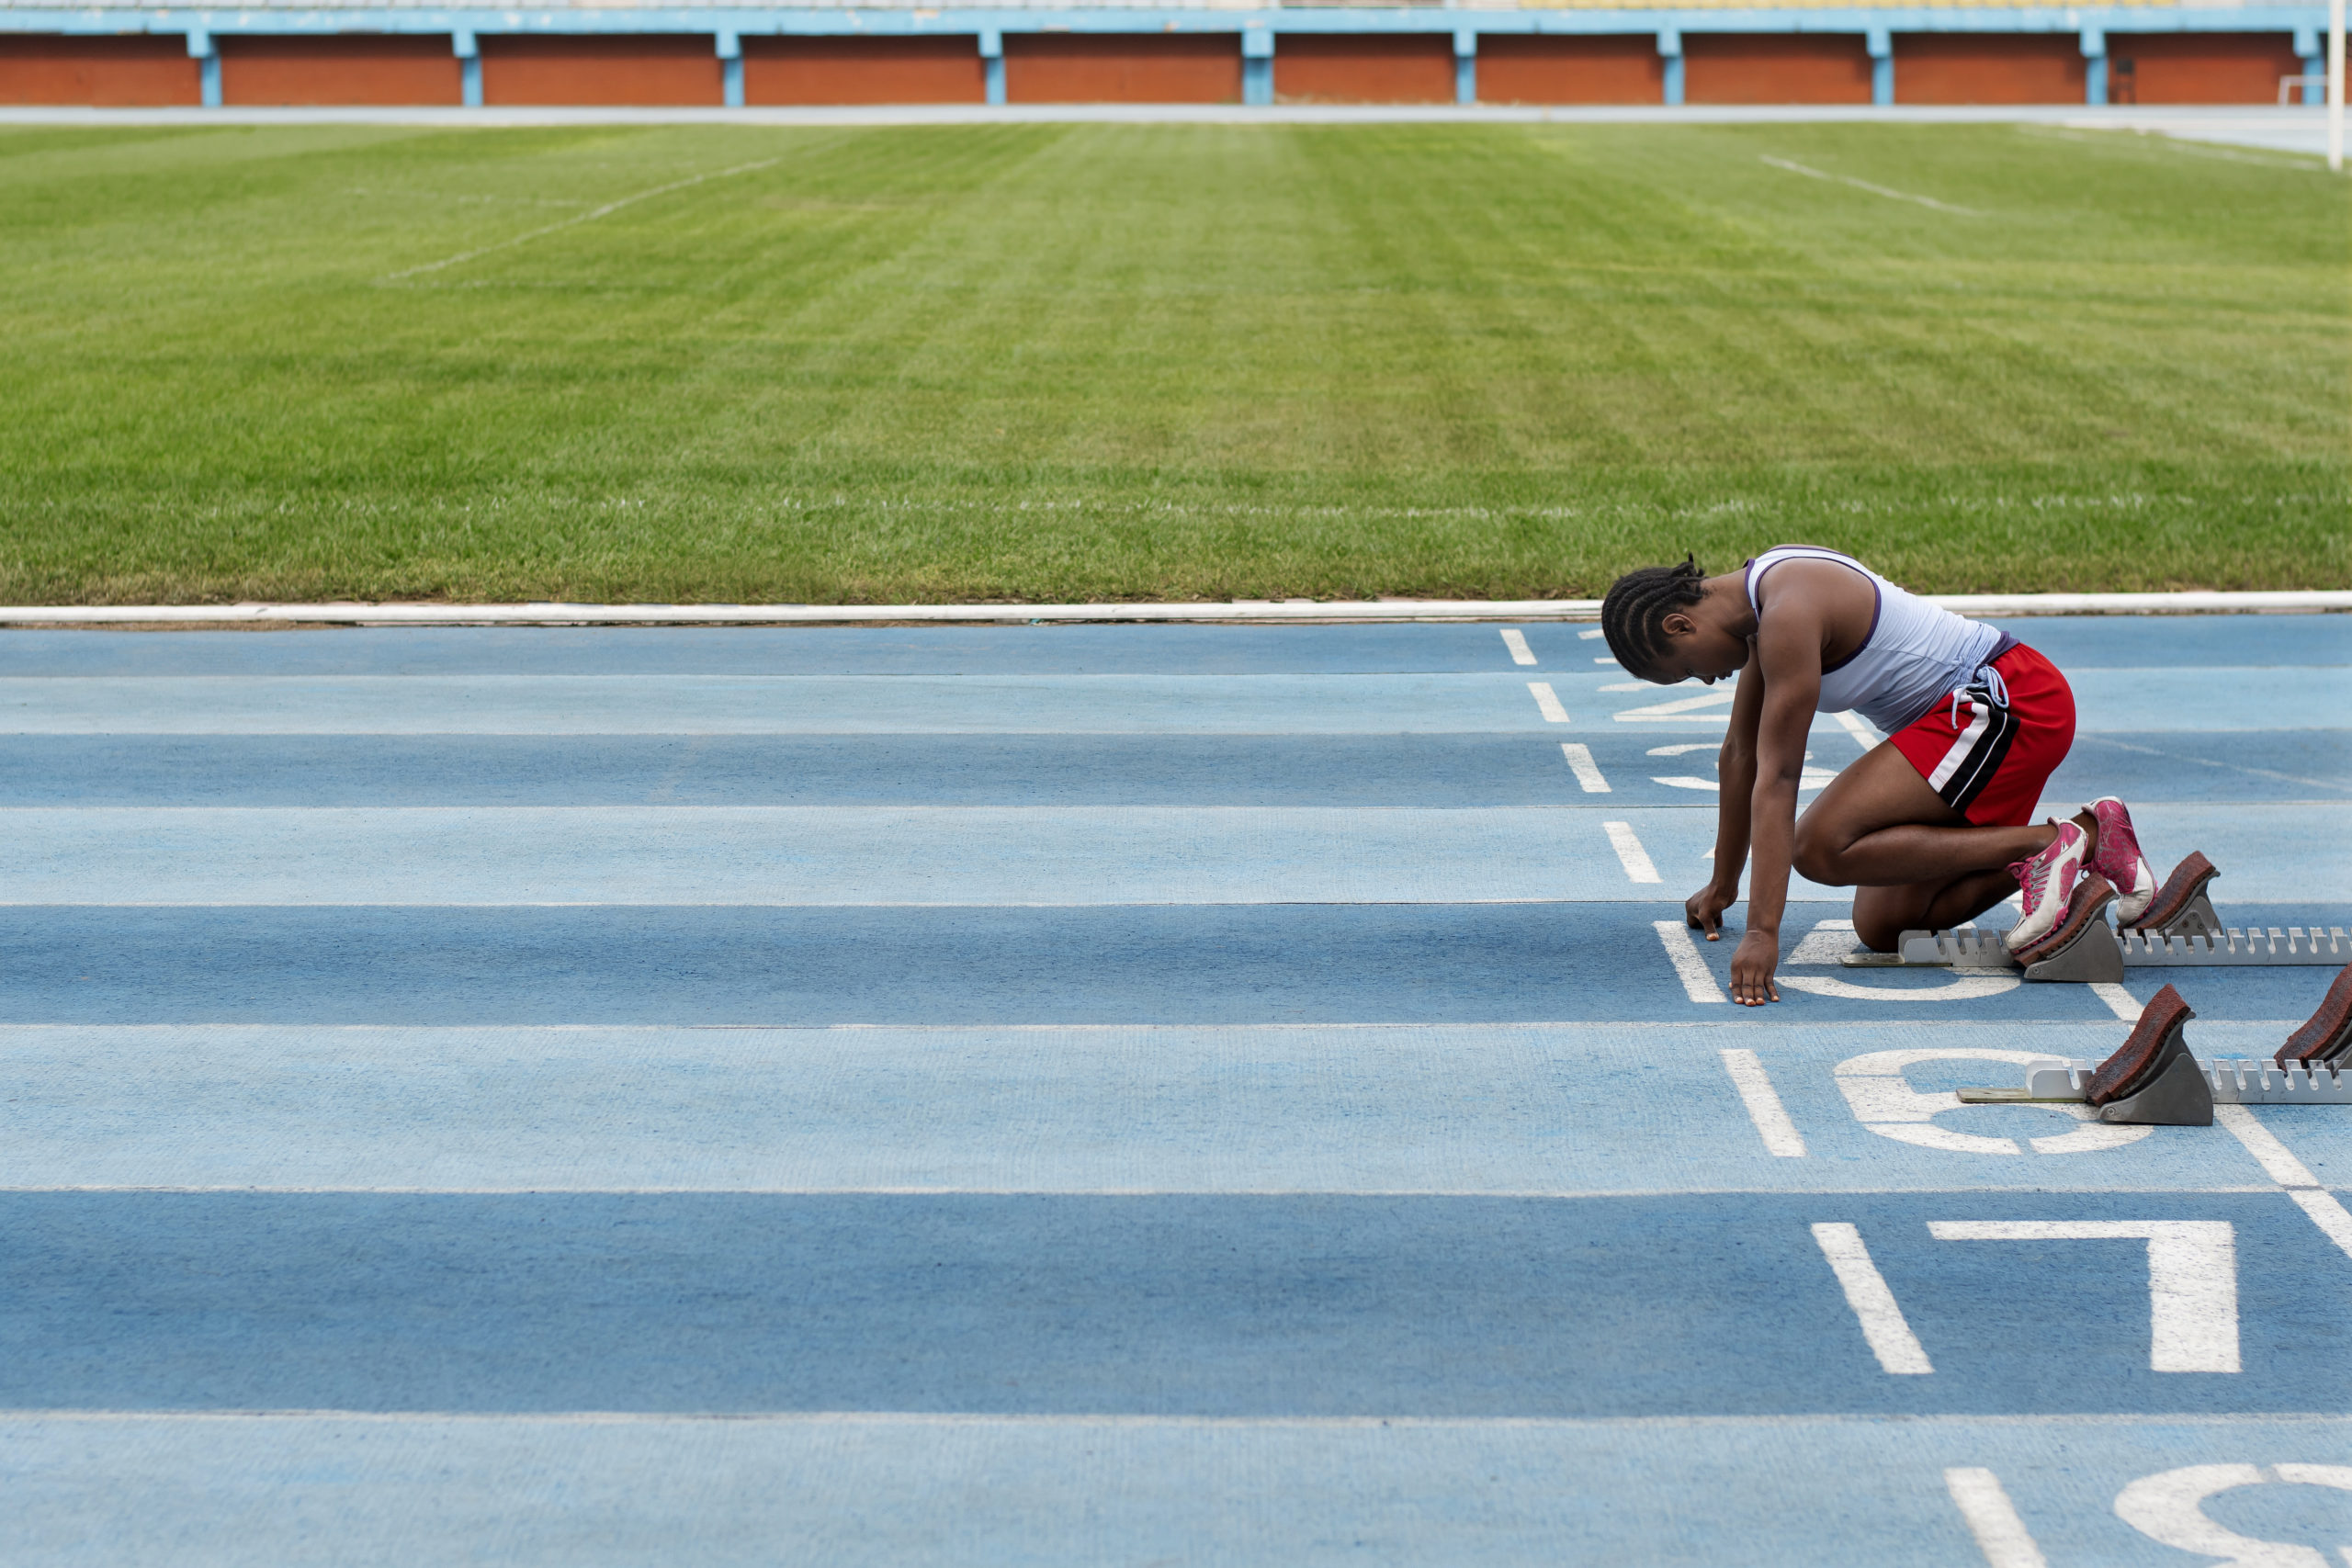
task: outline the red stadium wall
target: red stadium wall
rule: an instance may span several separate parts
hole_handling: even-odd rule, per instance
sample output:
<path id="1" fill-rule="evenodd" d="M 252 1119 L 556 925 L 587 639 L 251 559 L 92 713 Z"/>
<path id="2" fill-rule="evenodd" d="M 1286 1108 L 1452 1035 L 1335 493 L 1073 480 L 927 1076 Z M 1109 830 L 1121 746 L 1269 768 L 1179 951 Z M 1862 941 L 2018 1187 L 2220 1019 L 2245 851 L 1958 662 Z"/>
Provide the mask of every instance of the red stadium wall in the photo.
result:
<path id="1" fill-rule="evenodd" d="M 461 69 L 447 35 L 346 35 L 323 37 L 225 37 L 219 39 L 224 104 L 251 106 L 458 105 L 462 99 Z"/>
<path id="2" fill-rule="evenodd" d="M 1006 36 L 1003 39 L 1007 100 L 1012 103 L 1238 103 L 1241 94 L 1241 58 L 1238 35 L 1096 34 L 1047 33 Z"/>
<path id="3" fill-rule="evenodd" d="M 2086 63 L 2075 33 L 2044 35 L 1952 34 L 1904 34 L 1894 39 L 1895 96 L 1897 103 L 1929 105 L 2082 104 L 2086 97 Z"/>
<path id="4" fill-rule="evenodd" d="M 232 106 L 457 105 L 463 73 L 447 35 L 342 34 L 319 37 L 219 35 L 222 101 Z M 707 35 L 482 36 L 483 101 L 493 106 L 718 106 L 723 69 Z M 1243 68 L 1235 34 L 1014 34 L 1004 38 L 1007 97 L 1012 103 L 1238 103 Z M 752 105 L 975 104 L 985 101 L 986 69 L 969 35 L 932 37 L 745 38 L 745 100 Z M 188 107 L 201 102 L 200 69 L 179 35 L 0 35 L 0 104 Z M 1894 39 L 1895 101 L 1921 105 L 2081 103 L 2087 73 L 2074 34 L 1906 33 Z M 1691 104 L 1868 104 L 1872 66 L 1859 35 L 1718 34 L 1685 33 L 1685 100 Z M 2289 33 L 2110 34 L 2109 101 L 2125 104 L 2275 104 L 2279 78 L 2302 72 Z M 1650 33 L 1629 35 L 1484 35 L 1477 67 L 1479 99 L 1493 104 L 1646 104 L 1662 100 L 1664 68 Z M 1272 62 L 1275 96 L 1290 103 L 1451 103 L 1456 76 L 1450 33 L 1281 36 Z"/>
<path id="5" fill-rule="evenodd" d="M 1478 99 L 1491 104 L 1623 105 L 1657 104 L 1663 100 L 1663 63 L 1652 35 L 1567 37 L 1523 35 L 1482 35 L 1476 68 Z"/>
<path id="6" fill-rule="evenodd" d="M 494 106 L 719 106 L 723 101 L 721 67 L 709 35 L 482 36 L 480 39 L 484 104 Z"/>
<path id="7" fill-rule="evenodd" d="M 2279 77 L 2302 73 L 2303 65 L 2293 51 L 2290 34 L 2181 33 L 2108 36 L 2109 102 L 2148 104 L 2277 104 Z"/>
<path id="8" fill-rule="evenodd" d="M 1451 103 L 1454 100 L 1454 59 L 1451 34 L 1351 35 L 1283 34 L 1276 39 L 1273 64 L 1274 93 L 1279 102 L 1387 104 Z"/>
<path id="9" fill-rule="evenodd" d="M 745 102 L 750 105 L 977 104 L 986 101 L 985 73 L 975 36 L 967 35 L 910 38 L 822 37 L 743 39 Z"/>
<path id="10" fill-rule="evenodd" d="M 1757 34 L 1753 35 L 1684 33 L 1685 101 L 1690 104 L 1870 104 L 1871 100 L 1871 62 L 1860 35 Z"/>
<path id="11" fill-rule="evenodd" d="M 126 107 L 194 106 L 201 102 L 200 69 L 179 35 L 61 38 L 53 35 L 0 35 L 0 104 Z"/>

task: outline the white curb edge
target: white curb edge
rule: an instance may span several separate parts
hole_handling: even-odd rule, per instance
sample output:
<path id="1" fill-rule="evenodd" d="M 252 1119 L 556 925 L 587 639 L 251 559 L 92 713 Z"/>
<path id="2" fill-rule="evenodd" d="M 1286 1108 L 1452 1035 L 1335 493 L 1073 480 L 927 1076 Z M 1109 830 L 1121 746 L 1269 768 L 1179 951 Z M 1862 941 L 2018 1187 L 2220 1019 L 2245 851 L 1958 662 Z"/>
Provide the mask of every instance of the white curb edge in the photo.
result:
<path id="1" fill-rule="evenodd" d="M 589 604 L 549 603 L 503 604 L 324 603 L 193 605 L 0 606 L 0 626 L 36 626 L 321 624 L 479 626 L 1114 622 L 1258 622 L 1261 623 L 1595 620 L 1600 612 L 1599 600 L 1428 601 L 1396 599 L 1364 602 L 1301 601 L 1161 604 L 881 605 Z M 1934 595 L 1929 601 L 1963 614 L 1978 616 L 2352 612 L 2352 591 L 2190 592 L 2163 593 Z"/>

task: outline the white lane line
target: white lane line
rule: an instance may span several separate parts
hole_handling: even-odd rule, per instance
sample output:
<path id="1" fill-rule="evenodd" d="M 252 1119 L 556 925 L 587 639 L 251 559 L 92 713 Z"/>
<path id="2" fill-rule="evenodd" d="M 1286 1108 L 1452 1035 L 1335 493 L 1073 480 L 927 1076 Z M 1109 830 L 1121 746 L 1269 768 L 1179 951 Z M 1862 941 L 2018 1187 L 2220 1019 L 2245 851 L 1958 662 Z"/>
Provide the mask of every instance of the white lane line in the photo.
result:
<path id="1" fill-rule="evenodd" d="M 2334 1195 L 2317 1188 L 2290 1189 L 2287 1194 L 2346 1256 L 2352 1256 L 2352 1214 Z"/>
<path id="2" fill-rule="evenodd" d="M 1727 998 L 1699 953 L 1688 928 L 1681 920 L 1661 920 L 1653 922 L 1667 954 L 1692 1003 L 1727 1003 Z"/>
<path id="3" fill-rule="evenodd" d="M 194 1194 L 342 1195 L 372 1194 L 456 1196 L 566 1195 L 660 1196 L 719 1194 L 770 1197 L 915 1196 L 1013 1197 L 1188 1197 L 1434 1199 L 1492 1199 L 1573 1201 L 1671 1198 L 1788 1198 L 1786 1185 L 1746 1187 L 1662 1187 L 1552 1188 L 1512 1186 L 1421 1188 L 1382 1186 L 1105 1186 L 950 1183 L 888 1185 L 868 1182 L 822 1186 L 738 1181 L 704 1185 L 554 1182 L 538 1178 L 513 1182 L 459 1184 L 190 1182 L 0 1184 L 0 1195 L 52 1194 Z M 1927 1189 L 1846 1187 L 1804 1190 L 1811 1196 L 1917 1198 L 1924 1192 L 1960 1192 L 2015 1196 L 2021 1190 L 2013 1184 Z M 2197 1189 L 2065 1188 L 2066 1195 L 2113 1194 L 2141 1199 L 2161 1190 L 2170 1195 L 2198 1197 L 2268 1194 L 2275 1188 L 2226 1186 Z M 1746 1021 L 1727 1027 L 1755 1028 Z"/>
<path id="4" fill-rule="evenodd" d="M 1527 683 L 1530 694 L 1535 700 L 1543 716 L 1547 722 L 1564 724 L 1570 723 L 1570 716 L 1548 682 L 1531 682 Z"/>
<path id="5" fill-rule="evenodd" d="M 2048 1568 L 2047 1562 L 2019 1517 L 1996 1475 L 1987 1469 L 1961 1467 L 1945 1470 L 1946 1488 L 1975 1539 L 1989 1568 Z"/>
<path id="6" fill-rule="evenodd" d="M 1628 709 L 1615 713 L 1612 716 L 1616 722 L 1672 722 L 1680 721 L 1725 722 L 1729 716 L 1724 714 L 1699 714 L 1692 710 L 1728 705 L 1736 699 L 1733 692 L 1721 692 L 1676 701 Z"/>
<path id="7" fill-rule="evenodd" d="M 2242 1371 L 2234 1224 L 2225 1221 L 1930 1221 L 1928 1229 L 1937 1240 L 2018 1241 L 2143 1240 L 2151 1303 L 2151 1370 L 2159 1372 L 2238 1373 Z"/>
<path id="8" fill-rule="evenodd" d="M 1658 884 L 1662 880 L 1649 856 L 1628 822 L 1611 821 L 1602 825 L 1629 880 L 1637 884 Z"/>
<path id="9" fill-rule="evenodd" d="M 1807 1147 L 1788 1114 L 1755 1050 L 1726 1047 L 1718 1054 L 1769 1155 L 1780 1157 L 1806 1157 Z"/>
<path id="10" fill-rule="evenodd" d="M 1577 635 L 1580 640 L 1589 640 L 1601 638 L 1605 634 L 1604 630 L 1598 628 L 1578 631 Z"/>
<path id="11" fill-rule="evenodd" d="M 2123 985 L 2116 983 L 2090 983 L 2089 989 L 2107 1005 L 2118 1019 L 2129 1022 L 2136 1022 L 2143 1010 L 2143 1006 Z"/>
<path id="12" fill-rule="evenodd" d="M 2214 1108 L 2216 1122 L 2234 1135 L 2267 1173 L 2329 1239 L 2348 1256 L 2352 1256 L 2352 1214 L 2335 1196 L 2326 1190 L 2315 1174 L 2290 1151 L 2247 1106 L 2218 1103 Z"/>
<path id="13" fill-rule="evenodd" d="M 1583 793 L 1611 793 L 1611 788 L 1597 764 L 1589 747 L 1579 743 L 1562 743 L 1561 749 Z"/>
<path id="14" fill-rule="evenodd" d="M 379 282 L 390 282 L 439 270 L 578 225 L 587 223 L 638 202 L 710 181 L 766 168 L 784 161 L 780 158 L 773 158 L 707 173 L 634 193 L 573 217 L 493 243 L 460 253 L 444 259 L 385 275 Z"/>
<path id="15" fill-rule="evenodd" d="M 1866 753 L 1875 748 L 1881 741 L 1876 732 L 1856 714 L 1849 710 L 1836 712 L 1834 718 L 1861 748 Z"/>
<path id="16" fill-rule="evenodd" d="M 1596 665 L 1608 666 L 1618 666 L 1618 660 L 1612 656 L 1597 656 L 1592 660 Z"/>
<path id="17" fill-rule="evenodd" d="M 2229 1131 L 2245 1148 L 2273 1181 L 2285 1188 L 2319 1189 L 2323 1183 L 2256 1116 L 2248 1107 L 2239 1104 L 2217 1104 L 2214 1109 L 2216 1122 Z"/>
<path id="18" fill-rule="evenodd" d="M 1899 1375 L 1925 1375 L 1934 1371 L 1927 1353 L 1908 1325 L 1890 1288 L 1875 1267 L 1854 1224 L 1814 1224 L 1812 1233 L 1838 1281 L 1868 1344 L 1885 1372 Z"/>
<path id="19" fill-rule="evenodd" d="M 1532 666 L 1538 662 L 1536 657 L 1529 646 L 1522 631 L 1517 628 L 1502 628 L 1499 635 L 1516 665 Z"/>
<path id="20" fill-rule="evenodd" d="M 1928 197 L 1905 192 L 1848 176 L 1836 175 L 1791 161 L 1768 155 L 1760 155 L 1759 161 L 1769 165 L 1809 177 L 1844 185 L 1889 198 L 1903 200 L 1955 215 L 1976 217 L 1985 216 L 1984 212 L 1946 203 Z"/>

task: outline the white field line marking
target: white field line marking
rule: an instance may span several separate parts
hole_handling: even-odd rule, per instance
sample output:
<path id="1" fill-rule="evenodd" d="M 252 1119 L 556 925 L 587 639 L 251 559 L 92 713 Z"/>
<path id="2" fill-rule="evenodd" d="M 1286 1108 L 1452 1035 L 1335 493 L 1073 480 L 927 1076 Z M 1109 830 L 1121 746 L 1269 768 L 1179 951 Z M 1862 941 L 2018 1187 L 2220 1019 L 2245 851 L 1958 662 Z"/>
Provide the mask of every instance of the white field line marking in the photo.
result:
<path id="1" fill-rule="evenodd" d="M 1653 921 L 1669 960 L 1685 988 L 1689 999 L 1696 1003 L 1726 1003 L 1728 999 L 1701 956 L 1686 925 L 1679 919 Z"/>
<path id="2" fill-rule="evenodd" d="M 1847 176 L 1836 175 L 1790 161 L 1768 155 L 1760 155 L 1760 161 L 1766 164 L 1810 177 L 1844 185 L 1889 198 L 1903 200 L 1955 215 L 1976 217 L 1986 216 L 1983 212 L 1950 204 L 1927 197 L 1901 191 Z"/>
<path id="3" fill-rule="evenodd" d="M 440 270 L 569 228 L 592 221 L 631 205 L 660 195 L 696 186 L 708 181 L 761 170 L 784 161 L 780 158 L 773 158 L 707 173 L 633 193 L 562 220 L 434 262 L 385 275 L 379 282 L 390 282 Z"/>
<path id="4" fill-rule="evenodd" d="M 1868 1344 L 1885 1373 L 1899 1375 L 1925 1375 L 1934 1371 L 1927 1353 L 1908 1325 L 1890 1288 L 1874 1266 L 1854 1224 L 1814 1224 L 1812 1233 L 1838 1281 Z"/>
<path id="5" fill-rule="evenodd" d="M 1582 791 L 1586 793 L 1611 793 L 1611 788 L 1594 759 L 1589 747 L 1579 743 L 1562 743 L 1561 749 Z"/>
<path id="6" fill-rule="evenodd" d="M 1629 822 L 1612 821 L 1602 825 L 1629 880 L 1637 884 L 1658 884 L 1662 880 Z"/>
<path id="7" fill-rule="evenodd" d="M 1880 739 L 1872 728 L 1855 713 L 1848 709 L 1834 715 L 1835 719 L 1867 753 L 1880 744 Z"/>
<path id="8" fill-rule="evenodd" d="M 2346 1256 L 2352 1256 L 2352 1214 L 2333 1194 L 2316 1188 L 2297 1188 L 2289 1190 L 2287 1194 Z"/>
<path id="9" fill-rule="evenodd" d="M 1727 721 L 1728 715 L 1697 714 L 1693 710 L 1731 705 L 1735 698 L 1735 693 L 1724 692 L 1620 711 L 1612 716 L 1616 722 L 1672 722 L 1687 718 L 1703 721 Z"/>
<path id="10" fill-rule="evenodd" d="M 1719 1052 L 1725 1068 L 1769 1155 L 1780 1157 L 1806 1157 L 1807 1147 L 1788 1114 L 1755 1050 L 1726 1047 Z"/>
<path id="11" fill-rule="evenodd" d="M 1549 682 L 1532 682 L 1527 683 L 1529 691 L 1535 700 L 1544 717 L 1547 722 L 1564 724 L 1570 723 L 1570 716 L 1559 701 Z"/>
<path id="12" fill-rule="evenodd" d="M 2143 1009 L 2123 985 L 2117 983 L 2091 983 L 2089 988 L 2100 1000 L 2106 1004 L 2119 1020 L 2129 1022 L 2136 1022 Z"/>
<path id="13" fill-rule="evenodd" d="M 1910 1004 L 1924 1001 L 1950 1002 L 1977 999 L 2014 990 L 2024 983 L 2020 975 L 1955 974 L 1941 985 L 1900 988 L 1863 985 L 1829 976 L 1783 974 L 1779 975 L 1778 983 L 1809 994 L 1848 999 Z"/>
<path id="14" fill-rule="evenodd" d="M 2217 1104 L 2214 1108 L 2216 1122 L 2229 1131 L 2245 1147 L 2274 1182 L 2284 1188 L 2320 1189 L 2323 1183 L 2259 1120 L 2248 1106 L 2237 1104 Z"/>
<path id="15" fill-rule="evenodd" d="M 1517 628 L 1501 628 L 1500 636 L 1515 665 L 1532 666 L 1539 662 L 1529 646 L 1522 631 Z"/>
<path id="16" fill-rule="evenodd" d="M 2180 1467 L 2135 1479 L 2118 1494 L 2111 1506 L 2117 1517 L 2151 1540 L 2182 1552 L 2222 1561 L 2232 1568 L 2327 1568 L 2328 1560 L 2310 1546 L 2250 1538 L 2228 1529 L 2206 1515 L 2201 1504 L 2219 1494 L 2265 1484 L 2270 1478 L 2252 1463 L 2221 1463 Z M 2286 1464 L 2274 1467 L 2276 1480 L 2289 1484 L 2306 1483 L 2352 1489 L 2352 1468 Z"/>
<path id="17" fill-rule="evenodd" d="M 539 1179 L 503 1184 L 445 1185 L 250 1183 L 64 1183 L 0 1185 L 0 1194 L 175 1194 L 247 1193 L 279 1195 L 367 1194 L 469 1196 L 534 1194 L 785 1196 L 1193 1197 L 1430 1199 L 1490 1199 L 1577 1201 L 1666 1198 L 1788 1197 L 1786 1185 L 1765 1187 L 1702 1187 L 1566 1189 L 1504 1187 L 1414 1189 L 1384 1187 L 1102 1187 L 946 1184 L 886 1186 L 876 1184 L 823 1186 L 769 1184 L 684 1185 L 555 1184 Z M 2016 1195 L 2021 1189 L 2009 1185 L 1941 1186 L 1931 1190 L 1853 1187 L 1806 1189 L 1808 1196 L 1917 1198 L 1922 1191 Z M 2278 1190 L 2267 1185 L 2163 1190 L 2198 1197 L 2269 1194 Z M 2101 1194 L 2146 1197 L 2158 1190 L 2134 1186 L 2065 1188 L 2067 1195 Z"/>
<path id="18" fill-rule="evenodd" d="M 2348 1256 L 2352 1256 L 2352 1215 L 2338 1199 L 2324 1189 L 2317 1177 L 2276 1137 L 2245 1105 L 2218 1104 L 2214 1108 L 2216 1122 L 2233 1134 L 2272 1179 L 2329 1239 Z"/>
<path id="19" fill-rule="evenodd" d="M 1666 1034 L 1693 1029 L 1752 1029 L 1752 1021 L 1739 1018 L 1720 1022 L 1574 1022 L 1556 1020 L 1464 1021 L 1436 1025 L 1408 1021 L 1249 1021 L 1210 1025 L 1155 1023 L 508 1023 L 479 1025 L 334 1024 L 330 1025 L 205 1022 L 128 1023 L 0 1022 L 0 1051 L 25 1036 L 45 1044 L 63 1035 L 143 1039 L 189 1034 L 304 1039 L 321 1035 L 358 1036 L 398 1034 L 435 1038 L 459 1033 L 570 1036 L 757 1032 L 796 1036 L 835 1033 L 917 1033 L 926 1035 L 1198 1033 L 1414 1032 L 1479 1032 L 1521 1031 L 1611 1038 L 1624 1032 Z M 2016 1024 L 1959 1021 L 1939 1023 L 1939 1031 L 1984 1038 L 1995 1044 L 2015 1040 Z M 1886 1027 L 1881 1021 L 1827 1020 L 1805 1024 L 1808 1032 L 1838 1031 L 1874 1036 Z M 2268 1191 L 2271 1185 L 2157 1189 L 2142 1183 L 2114 1191 Z M 2234 1020 L 2239 1026 L 2290 1031 L 2306 1021 L 2298 1018 Z"/>
<path id="20" fill-rule="evenodd" d="M 1597 656 L 1592 660 L 1596 665 L 1608 666 L 1618 666 L 1618 660 L 1612 656 L 1603 655 L 1605 656 Z"/>
<path id="21" fill-rule="evenodd" d="M 2141 1239 L 2145 1241 L 2151 1306 L 2151 1370 L 2159 1372 L 2239 1372 L 2241 1369 L 2234 1225 L 2227 1221 L 2147 1221 L 2022 1222 L 1932 1221 L 1928 1232 L 1938 1240 L 2030 1241 Z"/>
<path id="22" fill-rule="evenodd" d="M 1598 628 L 1582 630 L 1577 633 L 1578 638 L 1584 640 L 1597 639 L 1602 637 L 1605 634 L 1604 630 Z"/>
<path id="23" fill-rule="evenodd" d="M 2048 1568 L 2047 1562 L 1993 1471 L 1979 1468 L 1951 1468 L 1944 1472 L 1947 1490 L 1962 1514 L 1986 1561 L 1987 1568 Z"/>

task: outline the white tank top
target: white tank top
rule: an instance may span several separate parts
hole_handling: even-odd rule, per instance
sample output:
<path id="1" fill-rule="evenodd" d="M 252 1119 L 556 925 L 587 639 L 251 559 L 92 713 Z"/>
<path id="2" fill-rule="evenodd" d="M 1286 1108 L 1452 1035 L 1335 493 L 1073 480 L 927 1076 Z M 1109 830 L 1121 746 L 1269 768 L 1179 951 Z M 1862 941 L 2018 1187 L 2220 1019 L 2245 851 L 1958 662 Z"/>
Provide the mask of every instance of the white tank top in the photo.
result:
<path id="1" fill-rule="evenodd" d="M 1883 733 L 1891 734 L 1913 722 L 1955 690 L 1977 683 L 1977 671 L 2018 643 L 2007 633 L 1935 606 L 1891 583 L 1852 558 L 1820 547 L 1783 546 L 1768 550 L 1746 564 L 1746 593 L 1760 623 L 1763 611 L 1758 596 L 1763 579 L 1776 566 L 1790 559 L 1826 559 L 1856 571 L 1870 581 L 1876 596 L 1873 620 L 1860 646 L 1840 661 L 1823 667 L 1817 711 L 1859 711 Z"/>

